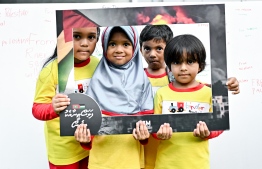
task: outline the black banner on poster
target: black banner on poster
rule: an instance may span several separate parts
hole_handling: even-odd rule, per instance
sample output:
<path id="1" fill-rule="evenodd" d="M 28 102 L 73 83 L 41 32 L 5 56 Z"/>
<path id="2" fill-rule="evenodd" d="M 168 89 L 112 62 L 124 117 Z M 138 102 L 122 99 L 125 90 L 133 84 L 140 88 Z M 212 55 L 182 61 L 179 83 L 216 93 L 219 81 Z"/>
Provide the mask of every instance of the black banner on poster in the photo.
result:
<path id="1" fill-rule="evenodd" d="M 84 94 L 75 93 L 67 95 L 71 101 L 69 106 L 65 110 L 60 113 L 60 136 L 73 136 L 76 129 L 78 125 L 82 123 L 87 124 L 90 131 L 92 135 L 103 135 L 126 134 L 132 134 L 134 128 L 136 123 L 140 120 L 144 121 L 150 133 L 156 133 L 162 124 L 168 122 L 171 126 L 174 132 L 184 132 L 193 131 L 199 121 L 205 121 L 210 130 L 224 130 L 228 129 L 228 117 L 217 118 L 216 112 L 210 113 L 200 113 L 178 114 L 151 115 L 127 116 L 120 116 L 102 117 L 100 108 L 97 102 L 90 97 Z M 207 116 L 209 117 L 207 121 Z M 216 123 L 213 122 L 216 121 Z"/>

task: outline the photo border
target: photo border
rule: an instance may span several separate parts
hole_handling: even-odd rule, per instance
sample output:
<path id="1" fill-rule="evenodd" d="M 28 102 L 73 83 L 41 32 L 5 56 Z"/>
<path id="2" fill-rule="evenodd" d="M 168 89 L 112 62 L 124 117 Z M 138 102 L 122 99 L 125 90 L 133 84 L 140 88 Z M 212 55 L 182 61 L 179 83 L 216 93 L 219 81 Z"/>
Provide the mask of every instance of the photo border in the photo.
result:
<path id="1" fill-rule="evenodd" d="M 162 24 L 174 24 L 209 23 L 210 27 L 210 43 L 211 65 L 211 73 L 213 109 L 213 113 L 203 113 L 156 115 L 146 115 L 137 117 L 135 116 L 121 116 L 128 125 L 134 126 L 134 122 L 139 119 L 146 120 L 150 120 L 153 127 L 152 133 L 159 128 L 159 123 L 168 122 L 170 123 L 174 131 L 180 132 L 193 131 L 198 121 L 205 121 L 210 131 L 211 130 L 229 130 L 228 90 L 225 84 L 227 79 L 226 45 L 225 14 L 225 4 L 209 4 L 205 5 L 201 4 L 202 5 L 186 5 L 164 6 L 151 6 L 141 7 L 119 8 L 84 9 L 74 10 L 74 11 L 83 15 L 90 21 L 90 26 L 124 26 L 128 25 L 135 26 L 137 25 L 160 24 L 152 21 L 156 18 L 162 18 Z M 62 13 L 68 10 L 56 10 L 57 24 L 57 33 L 58 41 L 62 41 L 60 36 L 65 26 L 61 19 Z M 64 59 L 60 58 L 59 49 L 59 42 L 58 45 L 58 64 L 62 64 Z M 68 44 L 71 48 L 65 56 L 72 52 L 72 40 Z M 169 17 L 169 20 L 165 20 L 164 16 Z"/>

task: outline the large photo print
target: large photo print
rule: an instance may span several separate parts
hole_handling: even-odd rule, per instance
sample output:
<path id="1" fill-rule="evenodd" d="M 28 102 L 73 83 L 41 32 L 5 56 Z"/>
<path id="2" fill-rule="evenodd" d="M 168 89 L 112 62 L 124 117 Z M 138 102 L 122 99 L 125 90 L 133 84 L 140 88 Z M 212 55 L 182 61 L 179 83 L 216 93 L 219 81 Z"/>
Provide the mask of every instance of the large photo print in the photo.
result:
<path id="1" fill-rule="evenodd" d="M 91 130 L 92 134 L 127 134 L 132 133 L 132 129 L 138 120 L 144 120 L 151 132 L 156 132 L 161 124 L 168 121 L 175 132 L 184 132 L 193 131 L 198 121 L 205 121 L 210 130 L 225 130 L 229 129 L 228 92 L 225 84 L 227 77 L 225 21 L 225 6 L 222 4 L 213 4 L 211 5 L 195 5 L 175 6 L 153 7 L 117 8 L 74 10 L 59 10 L 56 12 L 57 24 L 57 32 L 58 42 L 57 47 L 59 67 L 59 92 L 66 93 L 84 93 L 88 85 L 76 85 L 74 79 L 74 68 L 72 32 L 74 28 L 91 27 L 101 27 L 101 35 L 107 26 L 125 26 L 129 25 L 135 27 L 140 32 L 145 25 L 161 25 L 166 24 L 171 27 L 175 36 L 182 34 L 192 34 L 199 38 L 203 43 L 206 49 L 207 55 L 207 65 L 204 72 L 200 73 L 197 78 L 200 82 L 210 84 L 212 88 L 212 113 L 207 112 L 203 113 L 192 112 L 190 113 L 174 113 L 158 115 L 132 115 L 113 117 L 104 117 L 95 124 L 96 132 Z M 77 113 L 66 116 L 62 113 L 60 116 L 62 126 L 60 130 L 64 130 L 61 135 L 73 135 L 76 125 L 82 123 L 86 123 L 85 116 L 81 116 Z M 101 36 L 93 55 L 101 59 L 102 55 L 101 42 Z M 146 67 L 146 63 L 142 66 Z M 84 83 L 89 84 L 89 81 Z"/>

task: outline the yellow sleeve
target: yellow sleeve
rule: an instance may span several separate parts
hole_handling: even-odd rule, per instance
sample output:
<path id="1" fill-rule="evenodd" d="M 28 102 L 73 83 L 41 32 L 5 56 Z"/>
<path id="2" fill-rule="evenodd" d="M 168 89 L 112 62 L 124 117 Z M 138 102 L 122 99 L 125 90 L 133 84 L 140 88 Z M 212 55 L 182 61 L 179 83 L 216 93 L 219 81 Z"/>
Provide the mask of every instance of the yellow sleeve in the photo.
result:
<path id="1" fill-rule="evenodd" d="M 210 98 L 210 102 L 209 103 L 210 107 L 209 112 L 213 112 L 213 108 L 212 110 L 213 106 L 212 101 L 212 95 Z"/>
<path id="2" fill-rule="evenodd" d="M 57 61 L 55 58 L 55 60 L 51 62 L 43 68 L 42 69 L 38 77 L 36 85 L 34 101 L 36 103 L 51 103 L 52 101 L 52 99 L 55 95 L 58 82 L 58 70 Z"/>
<path id="3" fill-rule="evenodd" d="M 161 93 L 159 91 L 158 89 L 154 97 L 154 114 L 162 114 L 162 100 Z"/>

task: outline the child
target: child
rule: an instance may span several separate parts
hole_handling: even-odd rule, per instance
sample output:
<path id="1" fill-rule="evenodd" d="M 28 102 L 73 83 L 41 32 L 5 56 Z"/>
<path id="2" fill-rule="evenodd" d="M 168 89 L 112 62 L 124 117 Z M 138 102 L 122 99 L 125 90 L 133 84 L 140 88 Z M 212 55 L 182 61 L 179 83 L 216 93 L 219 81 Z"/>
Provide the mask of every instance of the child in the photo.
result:
<path id="1" fill-rule="evenodd" d="M 168 85 L 172 80 L 169 76 L 169 70 L 164 60 L 164 51 L 167 42 L 173 38 L 173 33 L 168 25 L 146 25 L 140 34 L 140 48 L 141 52 L 145 59 L 148 64 L 148 66 L 145 71 L 151 83 L 154 93 L 161 87 Z M 145 169 L 153 169 L 155 165 L 156 154 L 159 141 L 150 136 L 148 143 L 144 146 L 145 162 Z M 229 90 L 237 92 L 238 88 L 238 82 L 236 78 L 229 78 L 228 83 Z"/>
<path id="2" fill-rule="evenodd" d="M 37 81 L 34 102 L 32 112 L 35 118 L 41 120 L 45 121 L 45 132 L 47 151 L 50 169 L 86 169 L 88 164 L 88 159 L 89 151 L 83 150 L 79 142 L 76 141 L 74 137 L 60 137 L 60 125 L 59 112 L 65 109 L 70 103 L 69 98 L 64 94 L 57 93 L 58 79 L 58 72 L 57 49 L 44 65 L 40 73 Z M 91 56 L 96 46 L 98 40 L 100 29 L 97 27 L 88 27 L 86 28 L 74 28 L 73 33 L 74 63 L 75 79 L 75 85 L 82 84 L 84 89 L 86 90 L 93 73 L 99 61 L 96 57 Z M 88 23 L 87 19 L 80 16 L 71 11 L 67 11 L 73 15 L 67 17 L 74 20 L 75 19 L 81 20 L 81 24 L 73 26 L 83 27 Z M 68 51 L 72 50 L 72 45 L 67 45 L 70 47 L 63 49 Z M 64 32 L 61 32 L 58 39 L 62 36 L 64 36 Z M 68 36 L 72 38 L 72 33 Z M 78 92 L 85 92 L 83 91 L 75 90 Z M 72 28 L 68 31 L 72 32 Z"/>
<path id="3" fill-rule="evenodd" d="M 154 93 L 155 93 L 157 89 L 170 83 L 171 79 L 168 78 L 168 75 L 169 71 L 164 60 L 164 51 L 166 44 L 169 40 L 173 38 L 173 33 L 169 26 L 167 25 L 148 25 L 144 27 L 145 28 L 141 31 L 140 38 L 140 49 L 142 54 L 148 65 L 148 66 L 145 70 L 146 73 L 153 87 Z"/>
<path id="4" fill-rule="evenodd" d="M 172 72 L 175 80 L 173 82 L 157 91 L 154 100 L 154 114 L 166 114 L 170 103 L 183 102 L 192 105 L 199 105 L 203 108 L 201 112 L 212 112 L 212 92 L 210 88 L 196 81 L 196 76 L 199 72 L 204 71 L 206 55 L 205 49 L 201 41 L 194 36 L 185 34 L 174 37 L 171 41 L 169 41 L 165 49 L 164 54 L 165 62 Z M 209 168 L 209 158 L 208 139 L 216 137 L 223 131 L 209 131 L 208 128 L 204 122 L 199 122 L 195 130 L 191 132 L 172 133 L 172 128 L 166 123 L 160 126 L 160 128 L 156 135 L 157 138 L 161 140 L 157 151 L 157 155 L 155 165 L 155 169 L 163 168 L 168 169 L 194 168 L 195 169 L 205 169 Z M 188 113 L 190 112 L 189 108 L 186 108 L 183 113 Z"/>
<path id="5" fill-rule="evenodd" d="M 151 85 L 143 69 L 142 61 L 142 57 L 139 50 L 138 37 L 139 39 L 136 29 L 130 26 L 122 26 L 118 27 L 110 27 L 106 28 L 102 36 L 103 56 L 93 76 L 88 89 L 87 94 L 96 100 L 101 107 L 103 115 L 110 116 L 132 115 L 147 114 L 153 114 L 153 98 Z M 140 142 L 133 138 L 132 134 L 126 134 L 124 135 L 109 135 L 95 136 L 92 140 L 92 149 L 90 152 L 89 169 L 140 169 Z M 82 142 L 90 142 L 91 138 L 89 129 L 86 131 L 86 126 L 79 125 L 75 133 L 76 139 Z M 141 122 L 141 128 L 147 129 L 146 128 L 145 124 Z M 149 133 L 145 133 L 144 139 L 149 136 Z M 91 144 L 87 147 L 84 148 L 91 148 Z M 144 134 L 142 129 L 141 130 L 142 135 Z"/>
<path id="6" fill-rule="evenodd" d="M 140 49 L 142 54 L 148 65 L 148 67 L 144 69 L 149 79 L 152 86 L 153 92 L 154 93 L 161 87 L 169 84 L 171 80 L 168 76 L 169 71 L 165 64 L 164 57 L 164 51 L 166 44 L 173 37 L 173 33 L 168 25 L 148 25 L 141 31 L 140 38 Z M 148 142 L 148 144 L 144 145 L 145 166 L 141 168 L 149 169 L 153 169 L 155 164 L 156 154 L 159 141 L 150 136 Z"/>

